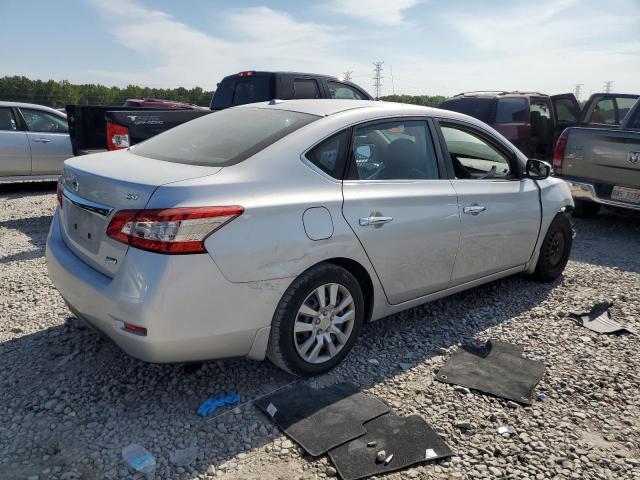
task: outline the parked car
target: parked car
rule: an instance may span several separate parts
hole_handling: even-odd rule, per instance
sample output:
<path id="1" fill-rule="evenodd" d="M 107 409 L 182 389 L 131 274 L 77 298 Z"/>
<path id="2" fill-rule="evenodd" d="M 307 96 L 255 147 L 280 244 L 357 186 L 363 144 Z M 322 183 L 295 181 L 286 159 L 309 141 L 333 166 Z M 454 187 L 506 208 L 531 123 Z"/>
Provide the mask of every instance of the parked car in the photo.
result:
<path id="1" fill-rule="evenodd" d="M 56 180 L 61 173 L 64 160 L 73 155 L 69 138 L 66 116 L 58 111 L 45 106 L 26 103 L 6 102 L 0 102 L 0 183 L 5 183 L 25 181 L 47 181 Z"/>
<path id="2" fill-rule="evenodd" d="M 305 99 L 324 98 L 371 100 L 372 98 L 365 90 L 351 82 L 342 81 L 332 76 L 306 73 L 245 71 L 224 78 L 218 84 L 210 105 L 210 110 L 197 109 L 176 111 L 177 107 L 170 107 L 157 103 L 134 104 L 135 99 L 127 101 L 124 107 L 72 105 L 67 106 L 74 155 L 80 155 L 107 150 L 124 149 L 178 125 L 212 112 L 240 105 L 277 99 Z M 155 108 L 153 112 L 147 111 L 147 107 Z"/>
<path id="3" fill-rule="evenodd" d="M 640 99 L 623 120 L 619 128 L 588 127 L 576 127 L 566 129 L 559 138 L 555 148 L 553 163 L 556 175 L 569 183 L 575 202 L 575 214 L 582 216 L 595 216 L 602 205 L 617 207 L 635 210 L 640 210 Z"/>
<path id="4" fill-rule="evenodd" d="M 454 112 L 402 104 L 345 100 L 291 100 L 231 108 L 174 128 L 125 151 L 68 159 L 58 192 L 59 203 L 47 241 L 48 274 L 74 313 L 110 338 L 130 355 L 151 362 L 182 362 L 227 357 L 268 358 L 281 368 L 299 375 L 316 375 L 341 362 L 353 345 L 363 323 L 512 274 L 526 273 L 546 282 L 557 278 L 566 266 L 572 243 L 572 228 L 566 212 L 574 206 L 566 183 L 550 176 L 550 164 L 526 158 L 499 133 L 478 120 Z"/>
<path id="5" fill-rule="evenodd" d="M 554 143 L 565 128 L 580 125 L 584 126 L 597 125 L 617 126 L 639 96 L 626 94 L 604 93 L 592 94 L 582 109 L 573 94 L 549 95 L 533 92 L 501 92 L 471 92 L 459 94 L 445 101 L 439 108 L 461 112 L 475 117 L 494 127 L 529 157 L 551 161 Z"/>

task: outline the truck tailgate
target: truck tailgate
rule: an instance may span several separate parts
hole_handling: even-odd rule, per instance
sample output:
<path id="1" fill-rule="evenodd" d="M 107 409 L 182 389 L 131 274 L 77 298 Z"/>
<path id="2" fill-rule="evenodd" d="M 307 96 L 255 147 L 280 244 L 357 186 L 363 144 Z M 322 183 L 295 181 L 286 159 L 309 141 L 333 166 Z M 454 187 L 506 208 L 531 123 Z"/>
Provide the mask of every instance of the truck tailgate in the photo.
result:
<path id="1" fill-rule="evenodd" d="M 561 175 L 594 180 L 600 183 L 612 185 L 640 188 L 640 162 L 634 152 L 640 152 L 640 133 L 627 130 L 582 128 L 572 128 L 569 132 L 564 155 L 564 161 Z"/>

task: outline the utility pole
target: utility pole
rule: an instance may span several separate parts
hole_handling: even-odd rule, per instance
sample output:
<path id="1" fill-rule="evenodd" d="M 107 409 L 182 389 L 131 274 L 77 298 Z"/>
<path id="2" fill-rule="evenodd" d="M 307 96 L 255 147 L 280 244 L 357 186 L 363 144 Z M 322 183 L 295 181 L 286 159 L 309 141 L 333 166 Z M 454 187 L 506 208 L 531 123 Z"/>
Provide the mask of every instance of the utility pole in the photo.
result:
<path id="1" fill-rule="evenodd" d="M 343 77 L 342 77 L 344 81 L 351 81 L 352 77 L 352 75 L 353 71 L 346 71 L 344 72 L 343 73 Z"/>
<path id="2" fill-rule="evenodd" d="M 384 78 L 382 75 L 382 70 L 383 70 L 382 66 L 384 62 L 382 61 L 372 63 L 374 64 L 374 80 L 375 98 L 379 100 L 382 84 L 382 79 Z"/>
<path id="3" fill-rule="evenodd" d="M 609 80 L 604 82 L 604 89 L 605 93 L 610 93 L 612 89 L 613 81 Z"/>
<path id="4" fill-rule="evenodd" d="M 581 99 L 582 88 L 583 84 L 576 84 L 574 90 L 574 94 L 577 100 L 580 101 Z"/>
<path id="5" fill-rule="evenodd" d="M 390 70 L 390 74 L 392 83 L 392 95 L 395 95 L 395 85 L 393 71 L 391 66 Z"/>

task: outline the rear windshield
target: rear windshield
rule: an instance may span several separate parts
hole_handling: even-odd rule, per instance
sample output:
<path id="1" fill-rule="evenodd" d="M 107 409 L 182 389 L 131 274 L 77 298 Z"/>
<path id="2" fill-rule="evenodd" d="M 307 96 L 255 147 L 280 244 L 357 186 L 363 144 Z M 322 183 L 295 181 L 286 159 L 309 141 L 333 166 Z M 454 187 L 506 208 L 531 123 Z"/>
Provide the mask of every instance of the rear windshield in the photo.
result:
<path id="1" fill-rule="evenodd" d="M 486 123 L 492 123 L 495 118 L 495 106 L 496 100 L 491 98 L 458 98 L 444 101 L 439 107 L 443 109 L 454 111 L 468 115 L 478 119 Z"/>
<path id="2" fill-rule="evenodd" d="M 313 115 L 283 110 L 245 107 L 216 112 L 186 123 L 165 132 L 135 146 L 129 151 L 137 155 L 170 162 L 194 165 L 222 167 L 232 165 L 241 162 L 298 129 L 321 117 Z"/>
<path id="3" fill-rule="evenodd" d="M 241 77 L 227 77 L 219 84 L 213 97 L 211 107 L 213 109 L 224 109 L 233 106 L 266 101 L 270 100 L 274 98 L 271 75 L 257 75 L 259 76 Z"/>

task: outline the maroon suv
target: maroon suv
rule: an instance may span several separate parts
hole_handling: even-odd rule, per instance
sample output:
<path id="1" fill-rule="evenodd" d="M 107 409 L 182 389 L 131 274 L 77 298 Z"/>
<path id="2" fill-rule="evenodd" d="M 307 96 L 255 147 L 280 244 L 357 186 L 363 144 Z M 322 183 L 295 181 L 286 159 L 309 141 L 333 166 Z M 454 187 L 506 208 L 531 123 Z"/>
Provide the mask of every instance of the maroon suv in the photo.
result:
<path id="1" fill-rule="evenodd" d="M 488 124 L 497 130 L 529 157 L 547 160 L 552 158 L 555 141 L 565 128 L 576 126 L 611 126 L 618 125 L 638 95 L 600 93 L 592 95 L 582 109 L 572 93 L 551 96 L 535 92 L 482 91 L 462 93 L 446 100 L 439 108 L 460 112 L 474 117 Z"/>

